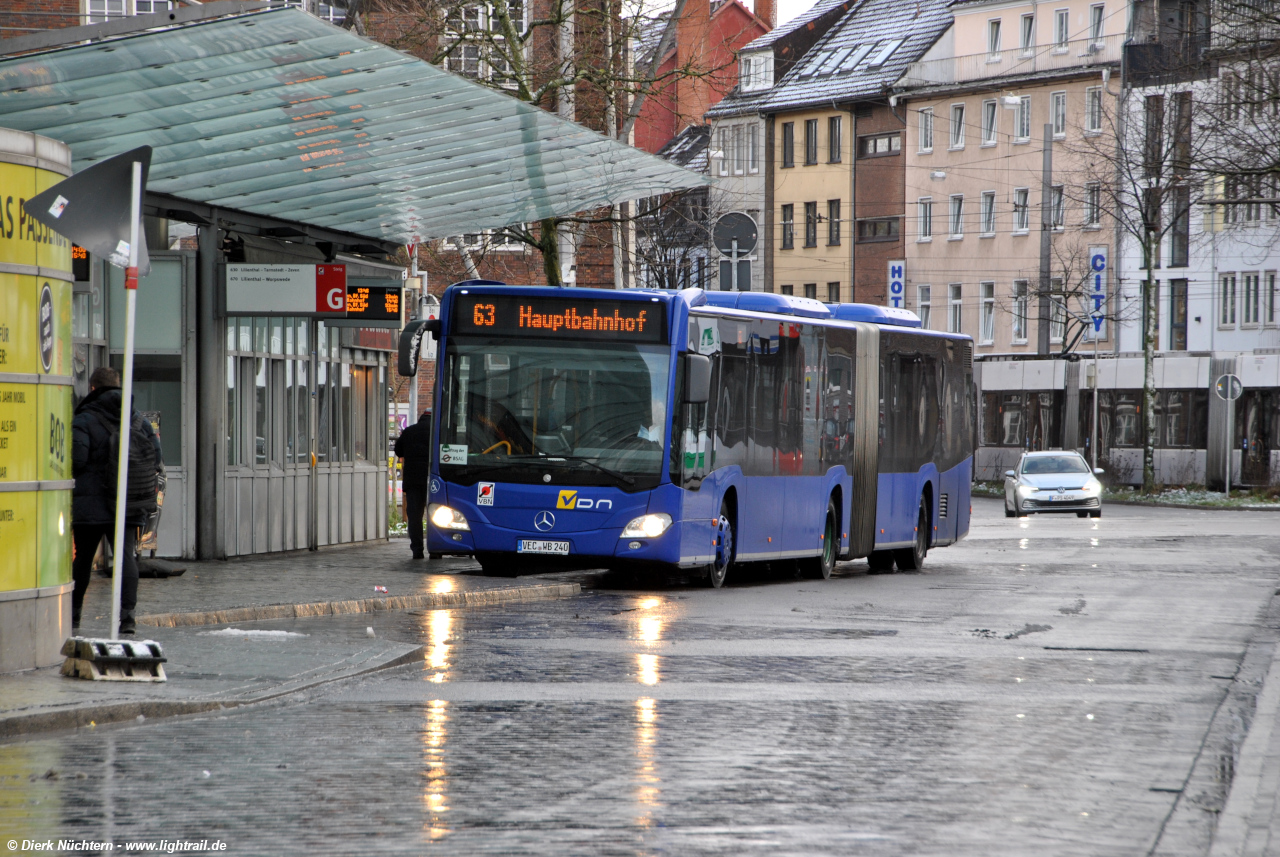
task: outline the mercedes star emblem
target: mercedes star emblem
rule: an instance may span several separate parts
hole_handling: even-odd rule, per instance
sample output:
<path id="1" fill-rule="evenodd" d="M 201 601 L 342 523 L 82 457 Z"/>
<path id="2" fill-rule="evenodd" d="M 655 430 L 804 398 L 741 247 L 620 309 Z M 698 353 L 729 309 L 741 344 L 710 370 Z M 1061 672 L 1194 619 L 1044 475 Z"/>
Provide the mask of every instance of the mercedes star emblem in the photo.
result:
<path id="1" fill-rule="evenodd" d="M 555 526 L 555 516 L 550 512 L 545 510 L 538 513 L 535 517 L 534 524 L 537 529 L 544 532 L 549 531 Z"/>

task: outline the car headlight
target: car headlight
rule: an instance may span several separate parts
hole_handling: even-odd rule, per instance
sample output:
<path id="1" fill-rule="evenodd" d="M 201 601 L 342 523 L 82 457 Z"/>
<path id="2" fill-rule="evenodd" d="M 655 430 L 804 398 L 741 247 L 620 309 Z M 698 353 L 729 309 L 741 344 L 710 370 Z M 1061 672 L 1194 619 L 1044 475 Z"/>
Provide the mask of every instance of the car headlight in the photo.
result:
<path id="1" fill-rule="evenodd" d="M 1102 489 L 1100 481 L 1095 478 L 1090 478 L 1084 485 L 1082 491 L 1089 493 L 1100 493 Z"/>
<path id="2" fill-rule="evenodd" d="M 1039 488 L 1029 485 L 1022 484 L 1017 487 L 1017 494 L 1021 497 L 1026 497 L 1036 492 Z"/>
<path id="3" fill-rule="evenodd" d="M 443 530 L 460 530 L 469 531 L 469 524 L 462 513 L 452 508 L 442 504 L 431 504 L 429 511 L 430 520 L 435 526 Z"/>
<path id="4" fill-rule="evenodd" d="M 672 519 L 670 515 L 663 513 L 642 515 L 630 521 L 623 530 L 621 536 L 623 538 L 654 538 L 663 534 L 672 525 Z"/>

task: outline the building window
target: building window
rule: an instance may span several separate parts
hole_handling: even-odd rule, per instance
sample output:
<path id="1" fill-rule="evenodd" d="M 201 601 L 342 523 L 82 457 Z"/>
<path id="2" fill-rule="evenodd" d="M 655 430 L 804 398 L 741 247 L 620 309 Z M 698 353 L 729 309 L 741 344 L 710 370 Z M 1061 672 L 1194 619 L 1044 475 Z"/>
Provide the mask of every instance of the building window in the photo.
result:
<path id="1" fill-rule="evenodd" d="M 794 204 L 786 204 L 781 206 L 781 235 L 782 249 L 792 249 L 794 246 Z"/>
<path id="2" fill-rule="evenodd" d="M 919 111 L 919 148 L 920 152 L 931 152 L 933 148 L 934 113 L 932 108 L 926 108 Z"/>
<path id="3" fill-rule="evenodd" d="M 950 117 L 951 121 L 950 126 L 950 148 L 956 149 L 964 147 L 964 136 L 965 108 L 965 104 L 955 104 L 951 106 Z"/>
<path id="4" fill-rule="evenodd" d="M 1015 280 L 1013 286 L 1013 324 L 1012 337 L 1015 344 L 1025 344 L 1027 339 L 1028 321 L 1028 280 Z"/>
<path id="5" fill-rule="evenodd" d="M 1051 116 L 1052 132 L 1055 137 L 1064 137 L 1066 133 L 1067 109 L 1067 97 L 1065 92 L 1056 92 L 1051 94 Z"/>
<path id="6" fill-rule="evenodd" d="M 859 137 L 858 156 L 861 158 L 900 154 L 901 149 L 901 136 L 897 133 Z"/>
<path id="7" fill-rule="evenodd" d="M 1014 218 L 1013 229 L 1014 233 L 1025 233 L 1029 231 L 1029 190 L 1025 188 L 1019 188 L 1014 190 Z"/>
<path id="8" fill-rule="evenodd" d="M 1171 189 L 1170 193 L 1173 221 L 1170 228 L 1170 267 L 1187 267 L 1189 262 L 1190 208 L 1190 189 L 1185 186 L 1178 186 Z"/>
<path id="9" fill-rule="evenodd" d="M 841 284 L 838 282 L 827 282 L 827 302 L 832 303 L 841 303 Z"/>
<path id="10" fill-rule="evenodd" d="M 743 125 L 735 125 L 732 129 L 733 175 L 743 175 L 745 171 L 745 153 L 744 130 Z"/>
<path id="11" fill-rule="evenodd" d="M 827 214 L 828 224 L 828 229 L 827 244 L 830 246 L 838 246 L 841 242 L 841 200 L 838 199 L 828 200 L 828 210 Z"/>
<path id="12" fill-rule="evenodd" d="M 804 297 L 816 300 L 817 298 L 817 283 L 807 283 L 803 285 Z"/>
<path id="13" fill-rule="evenodd" d="M 995 235 L 996 229 L 995 198 L 995 191 L 984 191 L 981 196 L 980 210 L 981 222 L 981 233 L 985 236 Z"/>
<path id="14" fill-rule="evenodd" d="M 1225 274 L 1220 277 L 1220 316 L 1219 325 L 1225 327 L 1234 327 L 1236 323 L 1236 276 L 1232 274 Z"/>
<path id="15" fill-rule="evenodd" d="M 1144 177 L 1149 179 L 1158 177 L 1163 167 L 1165 158 L 1164 145 L 1164 125 L 1165 115 L 1163 94 L 1147 95 L 1144 100 L 1144 144 L 1143 159 Z"/>
<path id="16" fill-rule="evenodd" d="M 931 286 L 926 284 L 917 286 L 917 314 L 920 319 L 922 328 L 926 329 L 930 329 L 931 311 Z"/>
<path id="17" fill-rule="evenodd" d="M 1053 278 L 1050 284 L 1050 343 L 1061 343 L 1065 337 L 1066 325 L 1066 297 L 1063 291 L 1063 281 L 1059 278 Z"/>
<path id="18" fill-rule="evenodd" d="M 1277 276 L 1276 272 L 1267 272 L 1265 275 L 1265 323 L 1268 325 L 1276 325 L 1279 319 L 1277 317 Z"/>
<path id="19" fill-rule="evenodd" d="M 759 173 L 759 150 L 758 146 L 759 138 L 759 126 L 752 122 L 747 128 L 747 165 L 749 173 L 754 174 Z"/>
<path id="20" fill-rule="evenodd" d="M 1064 228 L 1065 222 L 1065 206 L 1064 187 L 1061 185 L 1053 185 L 1050 191 L 1050 203 L 1051 225 L 1053 229 L 1060 230 Z"/>
<path id="21" fill-rule="evenodd" d="M 461 44 L 456 46 L 454 50 L 445 60 L 446 69 L 464 77 L 475 79 L 480 79 L 480 49 L 479 45 Z"/>
<path id="22" fill-rule="evenodd" d="M 842 159 L 842 117 L 837 116 L 833 116 L 828 118 L 828 163 L 840 163 Z"/>
<path id="23" fill-rule="evenodd" d="M 998 59 L 1001 49 L 1001 19 L 993 19 L 988 21 L 988 53 L 992 59 Z"/>
<path id="24" fill-rule="evenodd" d="M 918 240 L 931 240 L 932 236 L 932 211 L 933 203 L 930 197 L 919 198 L 917 205 L 918 213 Z"/>
<path id="25" fill-rule="evenodd" d="M 950 198 L 950 235 L 954 238 L 958 238 L 963 236 L 963 195 L 952 195 Z"/>
<path id="26" fill-rule="evenodd" d="M 994 340 L 995 312 L 995 282 L 982 282 L 980 286 L 981 301 L 980 314 L 980 344 L 991 344 Z"/>
<path id="27" fill-rule="evenodd" d="M 1020 41 L 1020 47 L 1024 54 L 1030 53 L 1035 45 L 1035 19 L 1034 15 L 1029 14 L 1021 16 Z"/>
<path id="28" fill-rule="evenodd" d="M 149 14 L 172 9 L 171 0 L 88 0 L 86 11 L 86 23 L 93 24 L 128 16 Z M 340 0 L 331 0 L 337 10 L 337 22 L 344 20 L 346 11 Z M 328 8 L 326 4 L 321 4 L 321 16 L 324 17 L 324 10 Z"/>
<path id="29" fill-rule="evenodd" d="M 897 240 L 899 236 L 899 219 L 895 217 L 863 220 L 858 220 L 858 242 L 892 241 Z"/>
<path id="30" fill-rule="evenodd" d="M 1099 183 L 1088 183 L 1085 188 L 1084 219 L 1085 226 L 1096 227 L 1100 225 L 1101 215 L 1101 189 Z"/>
<path id="31" fill-rule="evenodd" d="M 997 100 L 983 101 L 982 126 L 982 145 L 994 145 L 997 141 Z"/>
<path id="32" fill-rule="evenodd" d="M 1256 273 L 1247 273 L 1242 275 L 1243 283 L 1243 295 L 1242 320 L 1244 325 L 1257 325 L 1260 320 L 1260 311 L 1262 307 L 1260 296 L 1260 275 Z"/>
<path id="33" fill-rule="evenodd" d="M 962 333 L 962 284 L 953 283 L 948 285 L 948 332 L 957 333 Z"/>
<path id="34" fill-rule="evenodd" d="M 783 168 L 787 168 L 794 167 L 794 122 L 787 122 L 782 124 L 782 147 L 781 155 Z"/>
<path id="35" fill-rule="evenodd" d="M 792 284 L 780 285 L 780 293 L 788 296 L 792 296 L 794 292 L 794 288 Z"/>
<path id="36" fill-rule="evenodd" d="M 1015 138 L 1019 141 L 1026 141 L 1030 139 L 1031 133 L 1031 100 L 1030 96 L 1022 96 L 1015 112 L 1015 120 L 1016 124 L 1015 133 Z"/>
<path id="37" fill-rule="evenodd" d="M 805 212 L 805 247 L 817 247 L 817 202 L 804 202 Z"/>
<path id="38" fill-rule="evenodd" d="M 729 136 L 729 131 L 727 127 L 721 126 L 717 131 L 719 158 L 719 164 L 718 171 L 720 176 L 727 176 L 729 173 L 729 168 L 730 154 L 728 146 Z"/>
<path id="39" fill-rule="evenodd" d="M 1104 4 L 1097 4 L 1090 7 L 1090 40 L 1095 43 L 1101 42 L 1104 34 Z"/>
<path id="40" fill-rule="evenodd" d="M 740 89 L 744 92 L 769 89 L 773 83 L 773 58 L 771 52 L 765 51 L 752 56 L 740 55 Z"/>
<path id="41" fill-rule="evenodd" d="M 1054 41 L 1055 49 L 1060 50 L 1065 50 L 1068 48 L 1069 36 L 1069 20 L 1070 10 L 1066 9 L 1055 10 L 1054 17 Z"/>
<path id="42" fill-rule="evenodd" d="M 1098 132 L 1102 131 L 1103 111 L 1102 106 L 1103 102 L 1102 98 L 1103 92 L 1101 87 L 1091 87 L 1086 89 L 1086 132 Z"/>
<path id="43" fill-rule="evenodd" d="M 818 162 L 818 119 L 810 119 L 805 121 L 805 165 L 816 165 Z"/>
<path id="44" fill-rule="evenodd" d="M 1173 351 L 1187 351 L 1187 302 L 1188 280 L 1184 279 L 1175 279 L 1170 281 L 1169 332 L 1169 349 Z"/>

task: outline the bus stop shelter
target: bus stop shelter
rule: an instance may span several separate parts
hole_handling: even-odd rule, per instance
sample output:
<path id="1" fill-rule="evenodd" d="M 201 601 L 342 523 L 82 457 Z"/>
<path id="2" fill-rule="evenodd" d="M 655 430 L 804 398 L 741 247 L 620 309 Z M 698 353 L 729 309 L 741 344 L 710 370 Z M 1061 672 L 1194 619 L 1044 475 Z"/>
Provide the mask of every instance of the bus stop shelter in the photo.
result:
<path id="1" fill-rule="evenodd" d="M 236 0 L 220 0 L 157 14 L 5 40 L 0 66 L 0 127 L 61 141 L 69 147 L 73 172 L 143 144 L 154 148 L 144 207 L 153 271 L 140 287 L 137 404 L 159 420 L 169 476 L 159 547 L 160 555 L 211 558 L 385 537 L 386 531 L 386 391 L 392 340 L 388 333 L 326 324 L 305 313 L 238 317 L 226 310 L 223 276 L 229 248 L 256 263 L 346 263 L 349 277 L 400 279 L 395 255 L 403 245 L 567 214 L 703 184 L 704 178 L 503 94 L 293 9 Z M 2 287 L 16 290 L 19 275 L 67 280 L 75 353 L 67 386 L 82 386 L 94 367 L 111 362 L 122 343 L 120 271 L 88 258 L 66 271 L 0 263 Z M 0 207 L 19 219 L 24 190 L 4 187 Z M 163 232 L 173 223 L 194 224 L 194 240 L 180 246 Z"/>

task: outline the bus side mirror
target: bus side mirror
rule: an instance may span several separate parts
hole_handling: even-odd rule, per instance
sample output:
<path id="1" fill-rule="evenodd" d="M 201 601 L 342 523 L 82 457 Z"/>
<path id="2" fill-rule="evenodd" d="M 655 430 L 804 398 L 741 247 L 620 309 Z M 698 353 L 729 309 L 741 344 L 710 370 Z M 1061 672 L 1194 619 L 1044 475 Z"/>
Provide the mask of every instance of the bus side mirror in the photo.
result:
<path id="1" fill-rule="evenodd" d="M 685 362 L 685 386 L 683 401 L 689 404 L 705 404 L 710 398 L 711 362 L 709 356 L 694 354 L 685 354 L 684 358 Z"/>
<path id="2" fill-rule="evenodd" d="M 425 321 L 424 328 L 425 332 L 438 339 L 441 332 L 441 318 L 433 318 Z"/>

